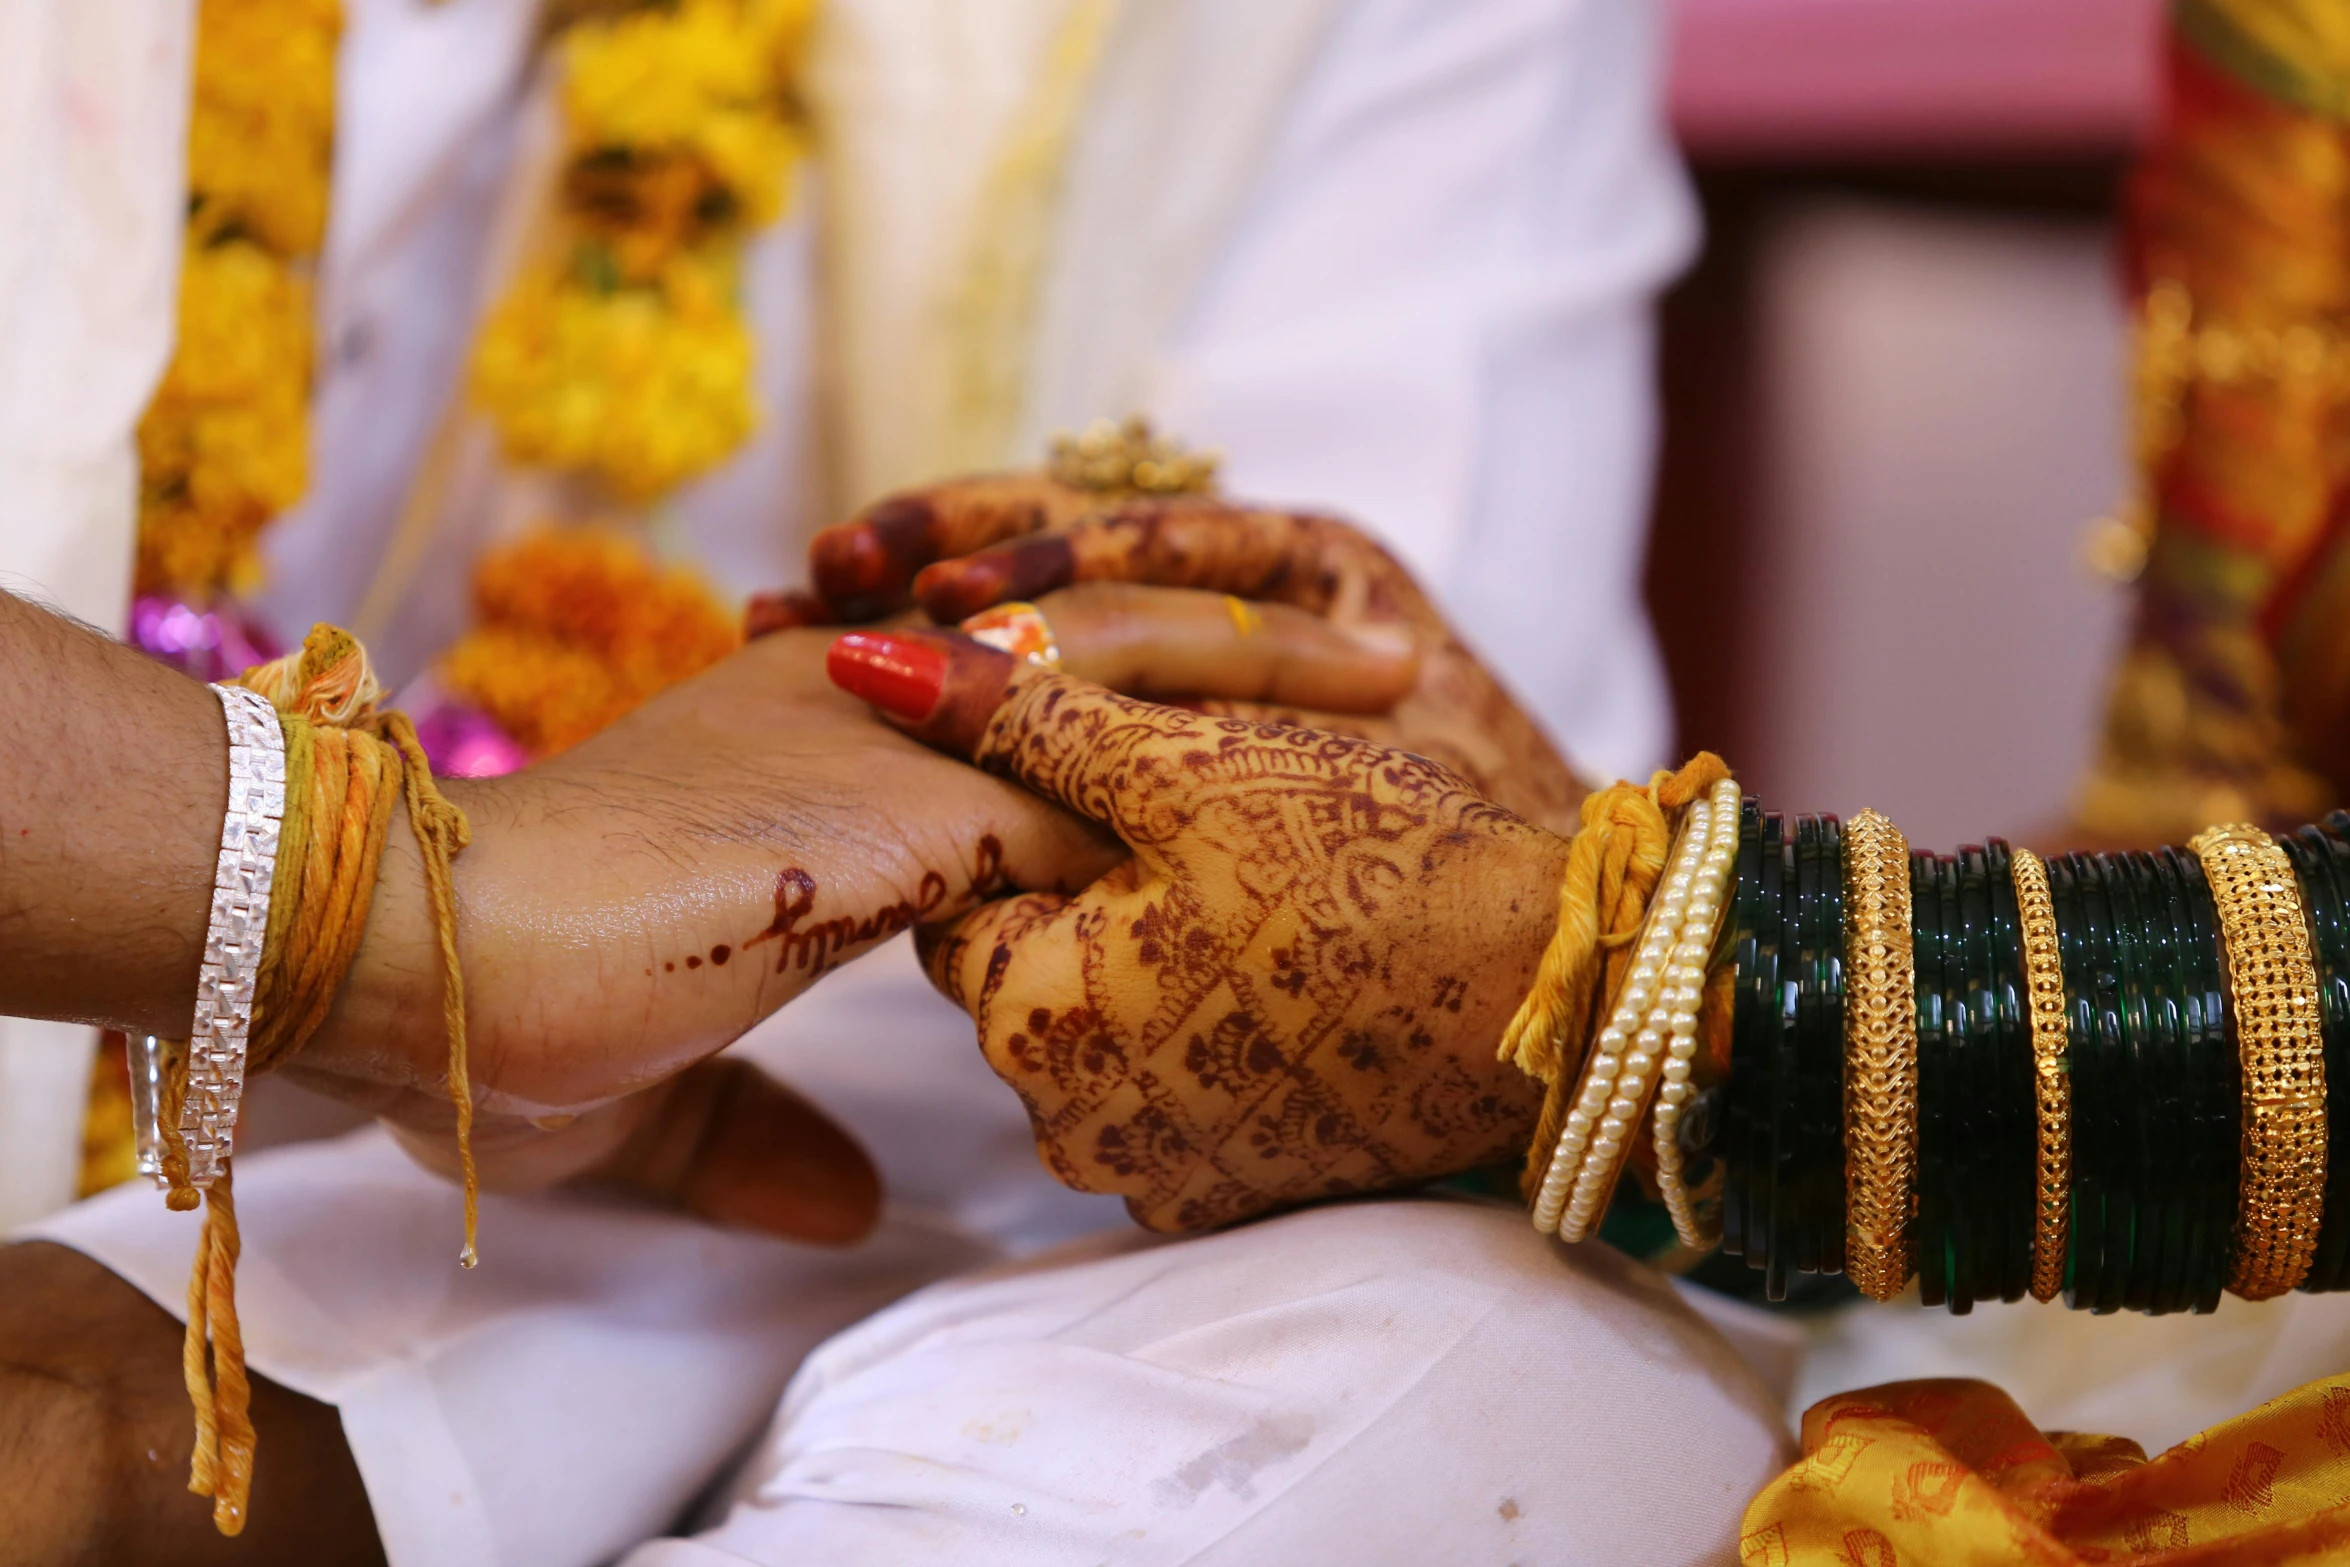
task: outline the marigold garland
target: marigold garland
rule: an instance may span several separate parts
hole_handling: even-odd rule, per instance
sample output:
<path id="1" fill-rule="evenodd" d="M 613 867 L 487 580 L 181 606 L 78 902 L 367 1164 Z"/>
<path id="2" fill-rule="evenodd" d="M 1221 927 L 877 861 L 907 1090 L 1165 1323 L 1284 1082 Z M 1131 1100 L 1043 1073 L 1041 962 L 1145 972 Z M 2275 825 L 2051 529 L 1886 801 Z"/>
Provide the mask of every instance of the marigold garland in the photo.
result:
<path id="1" fill-rule="evenodd" d="M 781 211 L 800 142 L 789 84 L 814 0 L 677 0 L 677 4 L 574 21 L 558 50 L 568 146 L 554 253 L 522 269 L 484 326 L 473 360 L 470 391 L 499 431 L 506 456 L 519 463 L 593 472 L 629 501 L 646 502 L 720 463 L 746 439 L 756 422 L 751 335 L 739 308 L 738 257 L 746 232 Z"/>
<path id="2" fill-rule="evenodd" d="M 204 600 L 257 581 L 256 539 L 268 520 L 298 501 L 307 484 L 307 412 L 312 356 L 310 268 L 323 237 L 331 178 L 335 53 L 341 27 L 341 0 L 202 0 L 198 15 L 189 146 L 188 205 L 173 357 L 138 428 L 141 477 L 137 591 Z"/>
<path id="3" fill-rule="evenodd" d="M 547 530 L 485 555 L 474 582 L 478 625 L 452 648 L 441 666 L 441 679 L 453 692 L 484 710 L 519 743 L 538 757 L 560 751 L 592 735 L 664 688 L 701 671 L 740 645 L 739 624 L 697 576 L 681 567 L 656 565 L 627 535 L 604 529 Z"/>

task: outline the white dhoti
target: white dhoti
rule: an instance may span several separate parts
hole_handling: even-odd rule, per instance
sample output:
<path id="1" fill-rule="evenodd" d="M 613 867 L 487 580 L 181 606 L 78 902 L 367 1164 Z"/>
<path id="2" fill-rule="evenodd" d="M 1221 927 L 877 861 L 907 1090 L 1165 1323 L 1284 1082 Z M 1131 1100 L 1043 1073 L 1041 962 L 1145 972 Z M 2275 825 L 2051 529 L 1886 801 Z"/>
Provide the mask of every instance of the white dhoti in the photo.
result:
<path id="1" fill-rule="evenodd" d="M 628 1567 L 747 1562 L 1730 1562 L 1742 1504 L 1790 1456 L 1782 1400 L 1663 1280 L 1601 1248 L 1559 1249 L 1507 1207 L 1438 1197 L 1334 1205 L 1192 1240 L 1141 1236 L 1112 1201 L 1062 1192 L 1036 1163 L 1017 1104 L 985 1075 L 963 1016 L 929 992 L 902 946 L 835 976 L 746 1041 L 746 1051 L 850 1123 L 877 1153 L 893 1193 L 879 1234 L 845 1253 L 785 1244 L 576 1194 L 484 1199 L 481 1268 L 459 1271 L 457 1193 L 415 1169 L 377 1132 L 255 1156 L 239 1167 L 242 1317 L 252 1367 L 338 1409 L 394 1567 L 583 1567 L 628 1553 Z M 196 1224 L 133 1187 L 60 1215 L 34 1231 L 92 1255 L 177 1314 Z"/>

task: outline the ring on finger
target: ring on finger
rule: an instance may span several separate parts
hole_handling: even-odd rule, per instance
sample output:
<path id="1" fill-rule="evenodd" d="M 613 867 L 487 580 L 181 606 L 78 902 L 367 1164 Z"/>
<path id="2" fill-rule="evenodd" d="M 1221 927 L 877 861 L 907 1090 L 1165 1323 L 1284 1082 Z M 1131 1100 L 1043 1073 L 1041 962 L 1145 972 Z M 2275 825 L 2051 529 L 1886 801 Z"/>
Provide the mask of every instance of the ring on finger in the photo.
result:
<path id="1" fill-rule="evenodd" d="M 1016 601 L 999 604 L 962 620 L 959 629 L 976 641 L 1009 654 L 1028 663 L 1049 668 L 1059 666 L 1063 655 L 1046 617 L 1034 604 Z"/>
<path id="2" fill-rule="evenodd" d="M 1238 636 L 1245 639 L 1257 634 L 1264 629 L 1264 616 L 1254 605 L 1235 595 L 1226 594 L 1224 598 L 1225 607 Z"/>

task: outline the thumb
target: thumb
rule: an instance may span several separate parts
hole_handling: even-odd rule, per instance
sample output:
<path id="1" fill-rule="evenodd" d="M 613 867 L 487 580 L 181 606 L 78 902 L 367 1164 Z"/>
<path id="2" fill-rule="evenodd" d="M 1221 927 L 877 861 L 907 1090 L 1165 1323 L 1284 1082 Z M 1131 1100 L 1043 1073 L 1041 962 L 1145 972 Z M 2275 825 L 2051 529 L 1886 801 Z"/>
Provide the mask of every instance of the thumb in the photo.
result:
<path id="1" fill-rule="evenodd" d="M 881 1183 L 869 1157 L 850 1135 L 809 1101 L 744 1060 L 716 1059 L 692 1067 L 671 1084 L 655 1111 L 610 1157 L 581 1176 L 582 1182 L 619 1188 L 712 1222 L 820 1244 L 849 1244 L 868 1233 L 878 1213 Z"/>
<path id="2" fill-rule="evenodd" d="M 709 1221 L 821 1244 L 849 1244 L 869 1231 L 878 1214 L 881 1182 L 869 1158 L 852 1136 L 807 1100 L 744 1061 L 723 1058 L 704 1061 L 671 1078 L 571 1117 L 484 1116 L 475 1122 L 474 1150 L 484 1190 L 519 1192 L 566 1185 L 617 1190 Z M 458 1176 L 444 1124 L 437 1114 L 428 1125 L 386 1115 L 383 1123 L 411 1158 L 448 1179 Z"/>
<path id="3" fill-rule="evenodd" d="M 1120 696 L 1100 686 L 1019 659 L 955 633 L 852 633 L 836 640 L 828 656 L 827 673 L 842 688 L 873 703 L 908 731 L 936 747 L 1017 779 L 1033 791 L 1106 826 L 1138 849 L 1171 834 L 1200 778 L 1214 771 L 1222 739 L 1256 726 Z"/>

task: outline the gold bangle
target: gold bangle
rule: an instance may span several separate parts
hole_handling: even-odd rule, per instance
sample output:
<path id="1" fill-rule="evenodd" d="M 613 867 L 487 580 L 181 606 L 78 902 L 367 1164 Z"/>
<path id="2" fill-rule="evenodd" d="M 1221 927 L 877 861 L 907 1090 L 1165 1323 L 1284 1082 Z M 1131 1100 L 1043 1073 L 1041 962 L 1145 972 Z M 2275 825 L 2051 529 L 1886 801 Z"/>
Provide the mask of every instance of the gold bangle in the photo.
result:
<path id="1" fill-rule="evenodd" d="M 2308 929 L 2291 862 L 2269 836 L 2254 825 L 2237 823 L 2209 827 L 2189 841 L 2211 887 L 2220 922 L 2231 1012 L 2240 1054 L 2243 1104 L 2241 1185 L 2227 1288 L 2247 1301 L 2271 1298 L 2300 1285 L 2309 1270 L 2322 1218 L 2327 1149 L 2324 1067 L 2317 982 Z"/>
<path id="2" fill-rule="evenodd" d="M 2037 1124 L 2035 1229 L 2032 1244 L 2031 1295 L 2043 1303 L 2056 1298 L 2063 1286 L 2069 1241 L 2071 1146 L 2068 1034 L 2057 927 L 2045 866 L 2032 850 L 2014 849 L 2011 874 L 2017 900 L 2028 997 Z"/>
<path id="3" fill-rule="evenodd" d="M 1917 1131 L 1917 1040 L 1908 845 L 1898 827 L 1875 810 L 1862 810 L 1844 826 L 1844 894 L 1847 913 L 1844 1066 L 1847 1205 L 1845 1270 L 1857 1288 L 1875 1300 L 1889 1300 L 1900 1294 L 1912 1273 Z"/>

